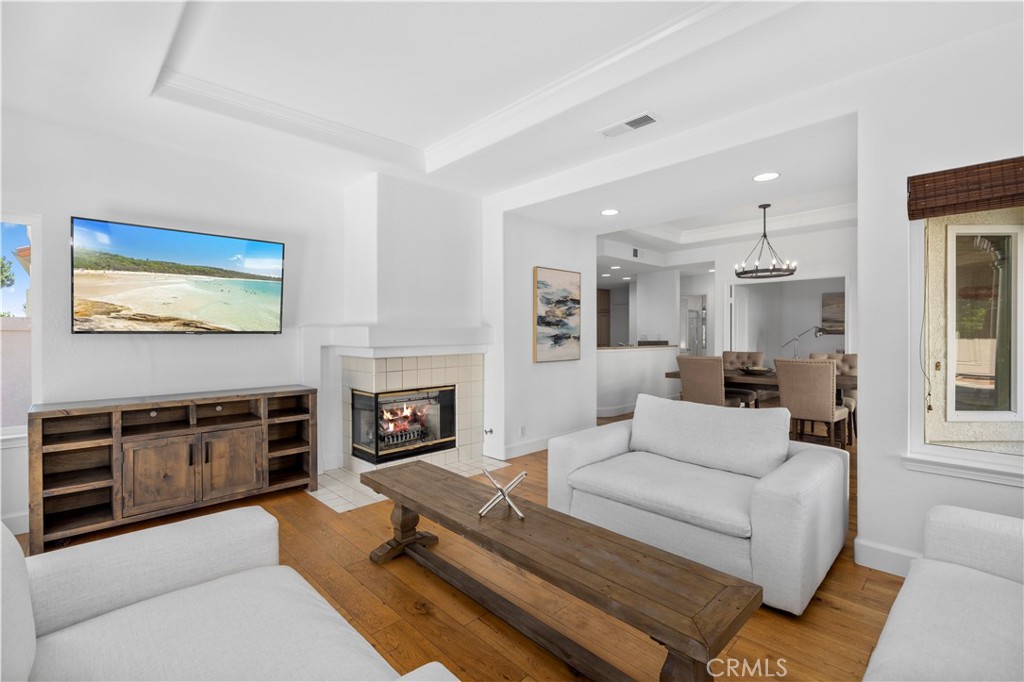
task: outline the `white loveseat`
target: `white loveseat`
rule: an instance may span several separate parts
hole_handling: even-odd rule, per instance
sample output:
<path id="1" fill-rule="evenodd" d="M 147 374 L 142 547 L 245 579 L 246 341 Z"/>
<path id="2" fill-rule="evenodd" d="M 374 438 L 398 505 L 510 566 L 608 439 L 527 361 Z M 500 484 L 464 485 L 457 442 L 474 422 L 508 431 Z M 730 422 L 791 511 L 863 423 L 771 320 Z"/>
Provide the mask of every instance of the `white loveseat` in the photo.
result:
<path id="1" fill-rule="evenodd" d="M 278 522 L 260 507 L 248 507 L 188 520 L 25 558 L 16 539 L 5 526 L 2 531 L 2 678 L 10 680 L 457 680 L 441 663 L 430 663 L 402 677 L 292 568 L 278 565 Z"/>
<path id="2" fill-rule="evenodd" d="M 551 439 L 548 446 L 548 505 L 558 510 L 762 586 L 765 604 L 801 615 L 844 544 L 848 523 L 848 454 L 843 450 L 789 440 L 790 413 L 784 409 L 736 409 L 670 400 L 640 394 L 632 421 L 618 422 Z"/>
<path id="3" fill-rule="evenodd" d="M 1024 680 L 1024 548 L 1024 521 L 1018 518 L 949 506 L 933 507 L 926 518 L 924 556 L 915 560 L 895 601 L 865 673 L 864 680 Z"/>

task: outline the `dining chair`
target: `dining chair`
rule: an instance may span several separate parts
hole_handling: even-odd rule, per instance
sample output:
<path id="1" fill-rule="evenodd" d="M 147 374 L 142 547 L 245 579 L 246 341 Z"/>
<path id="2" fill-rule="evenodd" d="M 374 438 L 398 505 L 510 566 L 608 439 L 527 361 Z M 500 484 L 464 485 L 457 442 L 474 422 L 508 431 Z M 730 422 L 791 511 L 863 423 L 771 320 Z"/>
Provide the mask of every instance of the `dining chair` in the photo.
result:
<path id="1" fill-rule="evenodd" d="M 739 407 L 744 404 L 751 408 L 756 399 L 755 391 L 731 390 L 727 394 L 724 384 L 724 372 L 722 358 L 718 356 L 695 356 L 677 355 L 677 363 L 682 384 L 680 400 L 720 406 Z"/>
<path id="2" fill-rule="evenodd" d="M 764 356 L 764 352 L 760 351 L 723 351 L 722 357 L 725 370 L 739 370 L 745 367 L 759 367 L 763 366 Z M 772 389 L 768 389 L 759 388 L 753 389 L 756 396 L 754 406 L 759 408 L 762 401 L 779 397 L 779 391 Z M 732 389 L 726 389 L 728 393 Z"/>
<path id="3" fill-rule="evenodd" d="M 809 359 L 833 359 L 836 363 L 836 370 L 837 376 L 858 376 L 858 353 L 809 353 Z M 847 443 L 852 444 L 857 435 L 857 389 L 843 390 L 842 403 L 850 412 Z"/>
<path id="4" fill-rule="evenodd" d="M 839 446 L 844 446 L 849 410 L 844 406 L 837 406 L 835 399 L 836 377 L 835 361 L 830 359 L 807 360 L 775 358 L 775 366 L 779 384 L 781 405 L 790 410 L 791 418 L 800 421 L 798 436 L 802 441 L 805 421 L 816 422 L 823 422 L 826 426 L 830 446 L 835 444 L 835 425 L 839 423 Z"/>

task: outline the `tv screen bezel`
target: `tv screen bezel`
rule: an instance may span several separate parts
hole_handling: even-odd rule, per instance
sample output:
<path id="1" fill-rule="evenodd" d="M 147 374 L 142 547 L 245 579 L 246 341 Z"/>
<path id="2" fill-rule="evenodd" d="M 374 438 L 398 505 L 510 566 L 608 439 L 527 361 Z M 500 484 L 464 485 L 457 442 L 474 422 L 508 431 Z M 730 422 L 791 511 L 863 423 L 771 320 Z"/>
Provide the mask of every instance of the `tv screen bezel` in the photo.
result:
<path id="1" fill-rule="evenodd" d="M 243 237 L 191 230 L 133 223 L 72 215 L 69 220 L 70 234 L 70 291 L 71 295 L 70 316 L 72 334 L 120 334 L 124 335 L 141 334 L 184 335 L 227 335 L 242 334 L 281 335 L 283 330 L 285 263 L 285 243 L 276 241 Z M 228 239 L 276 245 L 281 246 L 281 291 L 278 314 L 278 330 L 227 330 L 223 331 L 211 330 L 182 330 L 178 331 L 140 330 L 84 330 L 76 329 L 75 318 L 74 287 L 75 283 L 74 262 L 75 246 L 74 237 L 76 220 L 139 228 L 200 235 Z"/>

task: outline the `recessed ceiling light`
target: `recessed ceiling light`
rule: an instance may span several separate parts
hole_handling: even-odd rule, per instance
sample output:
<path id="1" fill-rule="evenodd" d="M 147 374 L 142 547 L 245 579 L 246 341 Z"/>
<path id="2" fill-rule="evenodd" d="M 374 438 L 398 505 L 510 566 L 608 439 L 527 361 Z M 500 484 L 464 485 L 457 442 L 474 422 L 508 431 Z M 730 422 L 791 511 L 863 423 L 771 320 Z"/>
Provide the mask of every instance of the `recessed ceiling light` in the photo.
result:
<path id="1" fill-rule="evenodd" d="M 631 277 L 629 276 L 623 276 L 622 279 L 625 280 L 631 280 Z"/>
<path id="2" fill-rule="evenodd" d="M 754 176 L 752 181 L 759 182 L 764 182 L 774 180 L 781 176 L 778 172 L 766 172 Z"/>
<path id="3" fill-rule="evenodd" d="M 621 212 L 617 209 L 612 208 L 608 208 L 601 211 L 601 215 L 606 216 L 614 216 L 619 214 Z"/>
<path id="4" fill-rule="evenodd" d="M 714 273 L 716 269 L 712 268 L 707 271 L 710 273 Z"/>
<path id="5" fill-rule="evenodd" d="M 601 277 L 609 277 L 612 276 L 608 273 L 603 273 L 602 272 Z"/>
<path id="6" fill-rule="evenodd" d="M 616 270 L 621 269 L 621 266 L 610 266 L 611 271 L 612 270 Z"/>

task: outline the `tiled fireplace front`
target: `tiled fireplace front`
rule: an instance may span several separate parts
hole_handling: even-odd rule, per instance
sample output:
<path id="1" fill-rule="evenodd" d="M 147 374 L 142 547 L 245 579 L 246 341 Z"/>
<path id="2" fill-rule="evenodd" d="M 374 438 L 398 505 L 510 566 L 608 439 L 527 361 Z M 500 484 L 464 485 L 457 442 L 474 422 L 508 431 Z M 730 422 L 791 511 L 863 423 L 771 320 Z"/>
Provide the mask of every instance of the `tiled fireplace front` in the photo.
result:
<path id="1" fill-rule="evenodd" d="M 416 356 L 385 358 L 342 357 L 343 421 L 343 467 L 357 473 L 399 462 L 420 459 L 444 465 L 481 459 L 483 452 L 483 354 L 460 354 L 454 355 Z M 367 394 L 399 394 L 418 395 L 421 389 L 430 391 L 454 385 L 455 400 L 454 413 L 455 417 L 454 442 L 444 441 L 437 450 L 429 452 L 416 451 L 408 458 L 397 448 L 390 448 L 390 438 L 385 456 L 369 455 L 366 417 L 355 426 L 361 432 L 356 435 L 357 452 L 353 452 L 353 390 L 357 396 L 357 410 Z"/>

